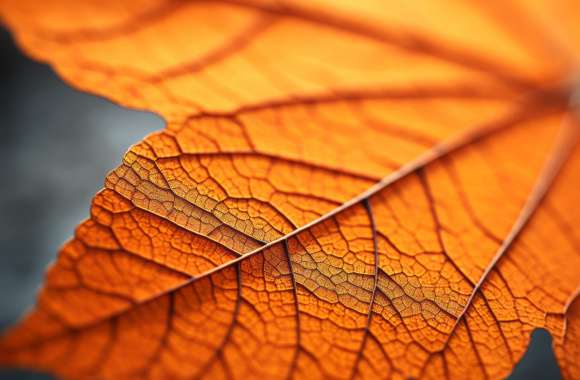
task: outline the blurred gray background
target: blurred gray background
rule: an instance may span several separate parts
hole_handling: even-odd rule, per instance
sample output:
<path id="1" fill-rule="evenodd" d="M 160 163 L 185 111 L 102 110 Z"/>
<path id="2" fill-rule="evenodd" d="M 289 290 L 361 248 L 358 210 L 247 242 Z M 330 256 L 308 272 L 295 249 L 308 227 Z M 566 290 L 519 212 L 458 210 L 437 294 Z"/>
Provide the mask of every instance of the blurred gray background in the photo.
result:
<path id="1" fill-rule="evenodd" d="M 34 303 L 35 294 L 42 281 L 45 268 L 55 256 L 59 248 L 72 234 L 76 225 L 87 217 L 91 198 L 102 186 L 106 173 L 119 164 L 123 154 L 129 146 L 141 140 L 145 135 L 163 127 L 163 121 L 156 115 L 124 109 L 101 98 L 82 93 L 65 85 L 48 66 L 29 60 L 15 46 L 9 34 L 0 28 L 0 326 L 2 330 L 18 320 L 19 316 Z M 510 379 L 559 379 L 560 375 L 551 347 L 551 338 L 546 331 L 535 331 L 530 347 L 524 358 L 516 367 Z M 0 380 L 51 379 L 48 375 L 0 368 Z"/>
<path id="2" fill-rule="evenodd" d="M 106 173 L 118 165 L 128 147 L 142 139 L 146 135 L 163 127 L 162 119 L 150 113 L 133 111 L 119 107 L 101 98 L 82 93 L 69 87 L 47 66 L 28 59 L 17 49 L 8 33 L 0 28 L 0 274 L 0 325 L 3 329 L 17 320 L 22 313 L 34 303 L 35 294 L 42 281 L 46 265 L 54 259 L 59 248 L 72 234 L 77 224 L 88 216 L 90 202 L 93 196 L 102 186 Z M 0 370 L 0 379 L 49 379 L 50 377 Z"/>

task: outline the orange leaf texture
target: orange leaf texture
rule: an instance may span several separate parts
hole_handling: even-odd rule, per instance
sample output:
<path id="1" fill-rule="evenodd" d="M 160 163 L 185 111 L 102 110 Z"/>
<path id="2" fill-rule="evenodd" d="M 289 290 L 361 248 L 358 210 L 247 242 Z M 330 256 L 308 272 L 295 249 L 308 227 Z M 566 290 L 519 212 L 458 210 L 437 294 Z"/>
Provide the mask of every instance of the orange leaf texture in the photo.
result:
<path id="1" fill-rule="evenodd" d="M 564 378 L 580 380 L 580 112 L 580 3 L 572 0 L 448 1 L 209 0 L 205 1 L 0 0 L 0 16 L 26 53 L 51 65 L 71 85 L 132 108 L 154 111 L 164 117 L 167 127 L 133 146 L 93 200 L 90 218 L 81 224 L 48 272 L 35 309 L 0 339 L 0 364 L 36 368 L 69 379 L 499 379 L 507 377 L 524 354 L 534 328 L 548 329 Z"/>

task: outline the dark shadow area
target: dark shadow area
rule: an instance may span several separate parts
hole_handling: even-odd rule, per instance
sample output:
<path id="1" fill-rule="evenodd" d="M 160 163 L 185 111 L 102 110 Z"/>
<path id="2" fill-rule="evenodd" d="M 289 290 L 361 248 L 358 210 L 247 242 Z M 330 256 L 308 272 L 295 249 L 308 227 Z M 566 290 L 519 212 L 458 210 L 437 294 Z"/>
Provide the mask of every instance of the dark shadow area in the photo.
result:
<path id="1" fill-rule="evenodd" d="M 5 380 L 15 379 L 16 380 L 51 380 L 55 379 L 52 376 L 40 373 L 24 370 L 0 369 L 0 379 Z"/>
<path id="2" fill-rule="evenodd" d="M 42 282 L 46 266 L 55 258 L 60 246 L 71 237 L 77 224 L 88 216 L 91 198 L 102 186 L 106 173 L 118 165 L 129 146 L 141 140 L 145 135 L 163 127 L 163 121 L 153 114 L 128 110 L 103 99 L 76 91 L 61 81 L 48 66 L 30 60 L 19 51 L 6 31 L 0 29 L 0 305 L 0 326 L 2 330 L 16 321 L 34 302 L 36 292 Z M 0 369 L 0 380 L 47 379 L 51 377 L 33 374 L 29 372 Z"/>
<path id="3" fill-rule="evenodd" d="M 555 380 L 562 379 L 560 370 L 552 346 L 552 338 L 548 331 L 544 329 L 536 329 L 532 334 L 528 348 L 526 352 L 520 361 L 515 367 L 508 379 L 513 380 L 535 379 L 550 380 Z"/>

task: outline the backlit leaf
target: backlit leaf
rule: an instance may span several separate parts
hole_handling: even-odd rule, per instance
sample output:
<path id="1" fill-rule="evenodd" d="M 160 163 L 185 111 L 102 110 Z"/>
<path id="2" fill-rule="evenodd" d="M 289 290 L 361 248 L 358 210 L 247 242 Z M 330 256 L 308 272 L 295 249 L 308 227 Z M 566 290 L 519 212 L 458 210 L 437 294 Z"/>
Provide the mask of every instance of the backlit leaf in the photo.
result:
<path id="1" fill-rule="evenodd" d="M 129 106 L 158 112 L 166 119 L 168 127 L 132 147 L 95 197 L 89 219 L 80 225 L 49 271 L 35 310 L 0 340 L 0 363 L 42 369 L 70 379 L 120 379 L 261 378 L 308 379 L 505 378 L 525 352 L 531 331 L 541 326 L 551 332 L 562 373 L 568 379 L 579 378 L 580 205 L 577 194 L 580 182 L 577 64 L 580 30 L 573 16 L 580 11 L 573 2 L 389 2 L 148 1 L 104 2 L 60 0 L 39 5 L 36 1 L 0 1 L 0 14 L 26 52 L 50 64 L 73 85 Z"/>

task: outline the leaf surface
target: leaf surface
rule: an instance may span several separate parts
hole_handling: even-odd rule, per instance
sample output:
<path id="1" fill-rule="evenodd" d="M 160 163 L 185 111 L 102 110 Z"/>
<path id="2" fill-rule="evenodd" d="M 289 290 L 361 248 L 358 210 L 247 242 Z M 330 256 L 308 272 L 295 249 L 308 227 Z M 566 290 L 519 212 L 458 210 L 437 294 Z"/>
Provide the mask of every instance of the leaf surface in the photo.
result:
<path id="1" fill-rule="evenodd" d="M 90 219 L 82 223 L 50 269 L 36 308 L 0 341 L 1 363 L 44 369 L 70 379 L 297 378 L 369 379 L 378 378 L 504 378 L 524 354 L 532 329 L 543 326 L 551 332 L 563 375 L 570 379 L 578 378 L 578 294 L 580 286 L 580 210 L 574 190 L 580 183 L 577 86 L 573 80 L 580 39 L 571 4 L 470 4 L 446 2 L 342 2 L 165 1 L 112 3 L 53 1 L 40 8 L 33 2 L 2 1 L 0 14 L 27 52 L 53 65 L 71 84 L 129 106 L 158 112 L 166 118 L 168 127 L 132 147 L 93 200 Z"/>

